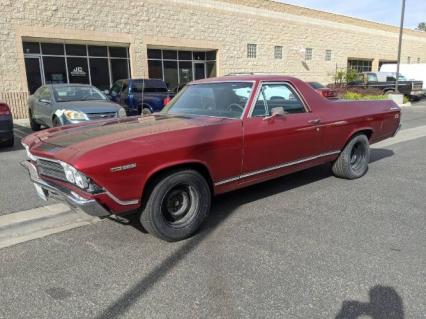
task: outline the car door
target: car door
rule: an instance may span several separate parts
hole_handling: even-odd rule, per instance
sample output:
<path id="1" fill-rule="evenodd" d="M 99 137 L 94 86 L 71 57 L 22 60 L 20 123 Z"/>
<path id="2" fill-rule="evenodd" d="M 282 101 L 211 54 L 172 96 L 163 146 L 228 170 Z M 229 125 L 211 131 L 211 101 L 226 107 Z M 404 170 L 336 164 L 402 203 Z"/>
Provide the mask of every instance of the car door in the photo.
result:
<path id="1" fill-rule="evenodd" d="M 50 126 L 51 122 L 52 110 L 52 106 L 54 102 L 50 88 L 47 85 L 41 93 L 40 92 L 39 105 L 40 121 L 41 121 L 47 125 Z"/>
<path id="2" fill-rule="evenodd" d="M 242 177 L 255 179 L 263 173 L 277 172 L 282 168 L 287 168 L 306 161 L 320 153 L 320 122 L 316 115 L 311 112 L 308 107 L 291 84 L 286 82 L 259 83 L 258 96 L 254 101 L 249 115 L 244 121 L 244 146 L 242 172 Z M 284 115 L 270 116 L 273 108 L 284 108 Z"/>
<path id="3" fill-rule="evenodd" d="M 128 106 L 129 91 L 128 86 L 128 80 L 123 80 L 122 83 L 122 85 L 119 96 L 119 104 L 127 108 Z"/>
<path id="4" fill-rule="evenodd" d="M 116 103 L 120 103 L 120 95 L 123 83 L 123 81 L 121 80 L 119 80 L 115 82 L 111 88 L 110 91 L 111 100 Z"/>

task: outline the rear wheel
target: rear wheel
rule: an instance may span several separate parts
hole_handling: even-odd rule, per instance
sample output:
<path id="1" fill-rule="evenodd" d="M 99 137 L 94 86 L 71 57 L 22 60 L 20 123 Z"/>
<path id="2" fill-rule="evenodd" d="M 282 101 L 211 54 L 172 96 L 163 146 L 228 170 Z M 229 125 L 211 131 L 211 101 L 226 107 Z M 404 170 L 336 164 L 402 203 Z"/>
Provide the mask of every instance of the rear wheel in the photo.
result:
<path id="1" fill-rule="evenodd" d="M 33 110 L 29 109 L 29 116 L 30 126 L 33 132 L 34 131 L 39 131 L 41 127 L 41 125 L 37 123 L 33 117 L 32 111 Z"/>
<path id="2" fill-rule="evenodd" d="M 152 114 L 151 110 L 149 108 L 145 107 L 143 109 L 142 107 L 141 115 L 144 116 L 148 116 Z"/>
<path id="3" fill-rule="evenodd" d="M 332 170 L 334 174 L 338 177 L 349 179 L 354 179 L 358 178 L 362 176 L 367 172 L 370 155 L 368 138 L 364 134 L 360 134 L 353 137 L 340 154 L 337 160 L 333 163 Z"/>
<path id="4" fill-rule="evenodd" d="M 177 241 L 182 240 L 190 236 L 196 232 L 208 214 L 210 209 L 211 195 L 210 189 L 204 177 L 194 170 L 182 170 L 177 171 L 158 180 L 154 186 L 141 212 L 140 221 L 143 227 L 151 234 L 163 240 L 170 241 Z"/>

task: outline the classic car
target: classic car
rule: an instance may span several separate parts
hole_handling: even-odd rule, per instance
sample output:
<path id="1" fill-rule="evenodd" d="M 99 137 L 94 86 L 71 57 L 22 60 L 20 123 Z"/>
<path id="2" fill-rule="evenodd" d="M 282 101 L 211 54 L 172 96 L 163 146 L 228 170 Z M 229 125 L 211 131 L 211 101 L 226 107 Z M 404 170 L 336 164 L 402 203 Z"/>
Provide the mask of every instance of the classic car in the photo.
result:
<path id="1" fill-rule="evenodd" d="M 400 109 L 392 100 L 372 101 L 332 101 L 321 96 L 307 83 L 292 77 L 265 75 L 248 75 L 206 79 L 190 83 L 159 113 L 150 116 L 108 120 L 56 128 L 35 133 L 22 140 L 29 159 L 22 163 L 28 170 L 39 195 L 43 198 L 56 197 L 94 216 L 120 215 L 138 209 L 142 226 L 153 235 L 168 241 L 182 240 L 194 234 L 208 214 L 213 196 L 314 166 L 331 162 L 335 176 L 350 179 L 359 178 L 367 172 L 369 159 L 369 145 L 394 136 L 400 125 Z"/>
<path id="2" fill-rule="evenodd" d="M 107 118 L 125 117 L 127 112 L 119 105 L 110 101 L 105 95 L 94 86 L 83 84 L 49 84 L 40 87 L 28 100 L 28 106 L 30 125 L 33 131 L 39 131 L 42 125 L 48 127 L 53 127 Z"/>

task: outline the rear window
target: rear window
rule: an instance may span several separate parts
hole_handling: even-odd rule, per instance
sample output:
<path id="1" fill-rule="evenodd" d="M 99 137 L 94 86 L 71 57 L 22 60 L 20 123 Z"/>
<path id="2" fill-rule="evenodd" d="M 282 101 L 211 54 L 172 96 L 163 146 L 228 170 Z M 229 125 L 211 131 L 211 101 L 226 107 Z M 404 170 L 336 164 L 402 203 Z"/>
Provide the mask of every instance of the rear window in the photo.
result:
<path id="1" fill-rule="evenodd" d="M 155 92 L 153 93 L 161 92 L 165 92 L 169 91 L 164 81 L 160 80 L 147 80 L 143 81 L 135 81 L 133 82 L 132 91 L 136 93 L 141 93 L 142 91 L 147 92 Z"/>
<path id="2" fill-rule="evenodd" d="M 321 84 L 317 82 L 309 82 L 309 85 L 315 89 L 318 89 L 323 88 L 326 87 Z"/>

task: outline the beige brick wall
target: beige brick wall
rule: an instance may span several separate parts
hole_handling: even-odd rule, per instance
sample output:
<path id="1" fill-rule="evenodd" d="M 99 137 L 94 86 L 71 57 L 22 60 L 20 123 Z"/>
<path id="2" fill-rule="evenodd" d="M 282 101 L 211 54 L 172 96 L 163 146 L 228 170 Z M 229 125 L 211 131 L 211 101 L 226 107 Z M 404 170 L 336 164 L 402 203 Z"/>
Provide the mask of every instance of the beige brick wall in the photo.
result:
<path id="1" fill-rule="evenodd" d="M 395 60 L 398 40 L 398 29 L 390 26 L 263 0 L 144 0 L 132 0 L 120 4 L 98 0 L 1 0 L 0 17 L 0 92 L 27 92 L 22 42 L 22 38 L 53 39 L 72 42 L 87 41 L 99 43 L 130 45 L 132 75 L 137 76 L 147 76 L 146 46 L 156 45 L 218 49 L 218 74 L 241 71 L 281 72 L 308 80 L 316 80 L 326 83 L 332 81 L 336 65 L 344 68 L 348 58 L 373 58 L 376 67 L 379 60 Z M 415 62 L 419 58 L 426 63 L 426 33 L 405 30 L 402 57 L 404 62 L 410 55 Z M 246 51 L 247 43 L 257 43 L 257 59 L 248 59 Z M 299 51 L 307 47 L 313 48 L 313 59 L 304 63 Z M 274 45 L 283 46 L 283 60 L 274 60 Z M 324 58 L 326 49 L 332 49 L 332 60 L 328 63 Z M 22 103 L 11 108 L 23 108 Z M 24 113 L 16 111 L 17 116 Z"/>

